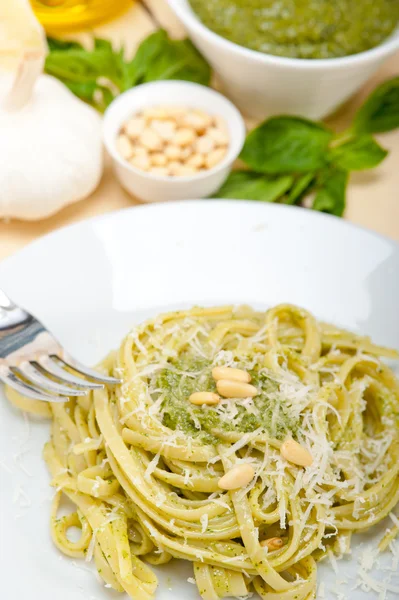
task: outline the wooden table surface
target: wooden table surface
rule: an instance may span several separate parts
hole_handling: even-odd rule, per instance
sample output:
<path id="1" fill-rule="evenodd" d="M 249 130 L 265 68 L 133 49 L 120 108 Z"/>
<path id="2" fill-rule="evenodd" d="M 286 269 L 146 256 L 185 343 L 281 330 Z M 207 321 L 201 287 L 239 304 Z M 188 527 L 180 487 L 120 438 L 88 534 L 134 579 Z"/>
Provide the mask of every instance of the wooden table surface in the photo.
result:
<path id="1" fill-rule="evenodd" d="M 357 173 L 351 176 L 348 193 L 347 219 L 360 225 L 365 226 L 399 241 L 399 129 L 395 132 L 379 136 L 380 143 L 391 152 L 389 156 L 378 169 L 369 172 Z M 113 176 L 109 161 L 106 160 L 105 170 L 100 186 L 89 198 L 66 208 L 53 217 L 38 222 L 6 221 L 0 222 L 0 259 L 10 255 L 31 241 L 58 228 L 89 217 L 138 204 L 139 202 L 123 191 Z M 129 52 L 133 54 L 137 44 L 151 32 L 160 26 L 166 28 L 173 37 L 184 37 L 184 31 L 166 4 L 166 0 L 145 0 L 135 2 L 129 11 L 111 23 L 95 28 L 94 33 L 113 40 L 116 44 L 123 43 Z M 374 86 L 383 80 L 399 73 L 399 53 L 387 62 L 370 82 L 330 121 L 331 125 L 339 129 L 344 127 L 350 120 L 357 107 Z"/>

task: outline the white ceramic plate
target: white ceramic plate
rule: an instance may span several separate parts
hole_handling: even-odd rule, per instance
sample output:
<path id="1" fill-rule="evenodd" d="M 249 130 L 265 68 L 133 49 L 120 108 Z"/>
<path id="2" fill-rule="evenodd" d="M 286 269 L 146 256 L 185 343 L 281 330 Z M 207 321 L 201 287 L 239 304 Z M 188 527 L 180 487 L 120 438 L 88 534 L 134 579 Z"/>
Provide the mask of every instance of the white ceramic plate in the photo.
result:
<path id="1" fill-rule="evenodd" d="M 377 343 L 399 347 L 399 247 L 393 242 L 340 220 L 301 209 L 254 203 L 205 200 L 128 209 L 74 225 L 43 238 L 0 264 L 0 286 L 16 301 L 27 307 L 50 327 L 69 351 L 91 365 L 118 343 L 132 325 L 161 311 L 196 304 L 248 303 L 263 308 L 279 302 L 292 302 L 311 310 L 320 318 L 372 335 Z M 89 571 L 89 564 L 61 557 L 50 541 L 48 524 L 50 499 L 53 492 L 48 486 L 49 479 L 41 457 L 41 449 L 48 436 L 48 424 L 30 421 L 13 409 L 0 397 L 0 535 L 1 597 L 5 600 L 54 600 L 110 600 L 121 596 L 104 588 Z M 333 600 L 345 593 L 355 600 L 371 599 L 375 594 L 359 589 L 352 591 L 359 565 L 355 557 L 339 562 L 338 580 L 327 560 L 319 567 L 319 575 L 326 585 L 326 599 Z M 160 569 L 161 583 L 156 600 L 198 599 L 196 589 L 185 580 L 192 575 L 189 564 L 176 563 Z M 372 535 L 356 537 L 355 555 L 361 552 L 366 539 L 377 542 L 384 525 Z M 392 576 L 392 584 L 399 586 L 398 576 L 380 568 L 373 576 L 381 579 Z M 395 564 L 393 556 L 389 553 L 380 559 L 381 567 L 388 568 Z"/>

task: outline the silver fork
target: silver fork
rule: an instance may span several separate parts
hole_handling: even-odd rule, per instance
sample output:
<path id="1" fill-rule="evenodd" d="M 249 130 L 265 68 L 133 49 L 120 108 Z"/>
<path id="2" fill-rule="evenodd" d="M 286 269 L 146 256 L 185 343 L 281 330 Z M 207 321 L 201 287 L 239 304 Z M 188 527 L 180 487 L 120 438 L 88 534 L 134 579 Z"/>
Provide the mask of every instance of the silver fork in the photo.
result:
<path id="1" fill-rule="evenodd" d="M 103 375 L 83 365 L 67 354 L 60 344 L 41 322 L 28 312 L 12 302 L 0 288 L 0 380 L 25 396 L 38 400 L 43 400 L 51 402 L 66 402 L 70 396 L 84 396 L 90 390 L 120 383 L 119 379 Z"/>

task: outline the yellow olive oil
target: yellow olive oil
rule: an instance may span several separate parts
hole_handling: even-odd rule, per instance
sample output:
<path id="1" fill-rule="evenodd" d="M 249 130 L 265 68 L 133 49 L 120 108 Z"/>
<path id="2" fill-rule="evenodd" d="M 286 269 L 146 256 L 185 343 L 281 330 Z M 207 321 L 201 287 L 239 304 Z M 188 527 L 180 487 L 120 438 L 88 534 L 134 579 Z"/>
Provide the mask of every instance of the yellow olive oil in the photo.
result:
<path id="1" fill-rule="evenodd" d="M 116 17 L 132 6 L 132 0 L 30 0 L 35 13 L 47 32 L 57 34 L 84 29 L 112 19 Z"/>

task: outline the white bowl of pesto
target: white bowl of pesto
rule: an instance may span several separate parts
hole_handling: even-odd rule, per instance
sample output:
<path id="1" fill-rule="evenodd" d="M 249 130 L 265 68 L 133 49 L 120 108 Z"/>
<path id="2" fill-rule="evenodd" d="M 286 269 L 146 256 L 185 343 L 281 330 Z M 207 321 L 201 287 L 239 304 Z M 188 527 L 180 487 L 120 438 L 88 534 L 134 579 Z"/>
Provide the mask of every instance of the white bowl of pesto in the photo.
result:
<path id="1" fill-rule="evenodd" d="M 304 18 L 301 24 L 307 42 L 295 47 L 298 37 L 294 27 L 291 32 L 292 44 L 287 43 L 287 27 L 284 31 L 283 43 L 262 47 L 277 54 L 251 49 L 256 46 L 253 40 L 262 28 L 272 28 L 276 21 L 274 13 L 262 20 L 260 11 L 255 20 L 253 37 L 248 36 L 248 43 L 252 48 L 243 46 L 244 30 L 251 24 L 239 15 L 237 32 L 231 36 L 229 26 L 234 22 L 232 14 L 240 3 L 227 0 L 219 0 L 201 5 L 197 0 L 168 0 L 170 6 L 185 27 L 193 42 L 207 59 L 218 74 L 229 96 L 249 116 L 261 118 L 275 114 L 296 114 L 313 119 L 320 119 L 331 113 L 359 89 L 387 58 L 399 50 L 399 28 L 388 28 L 385 21 L 381 24 L 385 37 L 377 28 L 370 32 L 374 18 L 368 24 L 370 6 L 365 8 L 364 24 L 355 31 L 362 31 L 358 46 L 345 39 L 334 14 L 327 16 L 333 22 L 325 28 L 325 36 L 328 40 L 332 28 L 336 28 L 335 36 L 331 36 L 333 49 L 326 43 L 309 43 L 309 29 L 305 30 Z M 230 1 L 231 11 L 224 9 L 223 16 L 228 24 L 224 31 L 219 11 L 218 24 L 211 29 L 212 12 Z M 362 17 L 361 4 L 370 0 L 356 0 L 356 17 L 351 9 L 347 22 L 350 28 L 353 19 Z M 398 9 L 394 0 L 379 0 L 372 4 L 383 3 L 385 8 L 392 1 L 392 13 Z M 314 37 L 320 41 L 324 34 L 315 28 Z M 278 3 L 259 1 L 259 5 L 274 6 Z M 193 5 L 201 12 L 202 20 L 194 11 Z M 330 6 L 326 3 L 327 10 L 336 10 Z M 350 54 L 345 57 L 345 46 Z M 287 6 L 296 4 L 285 1 Z"/>

